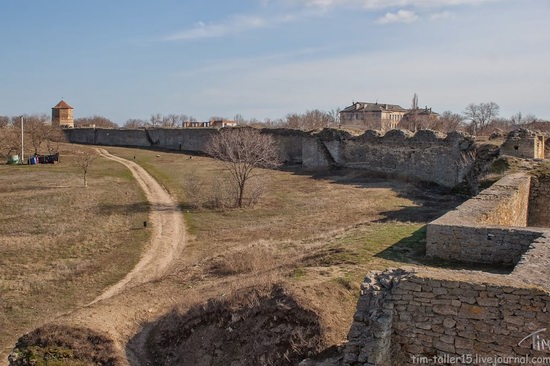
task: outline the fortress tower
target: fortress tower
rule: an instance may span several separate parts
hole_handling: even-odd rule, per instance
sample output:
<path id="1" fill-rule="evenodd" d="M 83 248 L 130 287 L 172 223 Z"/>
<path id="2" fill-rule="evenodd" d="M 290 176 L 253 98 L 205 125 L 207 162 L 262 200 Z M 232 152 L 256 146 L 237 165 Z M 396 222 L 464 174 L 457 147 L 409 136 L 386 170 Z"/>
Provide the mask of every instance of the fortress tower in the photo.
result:
<path id="1" fill-rule="evenodd" d="M 52 108 L 52 125 L 64 128 L 74 128 L 74 121 L 73 108 L 69 105 L 62 99 L 57 105 Z"/>

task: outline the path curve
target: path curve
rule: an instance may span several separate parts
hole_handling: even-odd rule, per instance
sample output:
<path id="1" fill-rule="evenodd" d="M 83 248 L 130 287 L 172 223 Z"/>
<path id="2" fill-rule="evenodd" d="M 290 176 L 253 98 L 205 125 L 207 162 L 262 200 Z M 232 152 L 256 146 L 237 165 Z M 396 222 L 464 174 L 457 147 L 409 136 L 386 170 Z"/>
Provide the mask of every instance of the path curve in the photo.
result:
<path id="1" fill-rule="evenodd" d="M 104 149 L 96 149 L 101 156 L 120 163 L 127 167 L 143 190 L 150 205 L 151 209 L 149 217 L 147 230 L 151 230 L 151 238 L 140 260 L 132 270 L 121 280 L 107 289 L 89 304 L 90 305 L 113 296 L 126 289 L 160 278 L 167 272 L 171 265 L 181 252 L 185 244 L 186 236 L 183 213 L 178 205 L 167 190 L 160 184 L 144 169 L 136 163 L 109 153 Z"/>

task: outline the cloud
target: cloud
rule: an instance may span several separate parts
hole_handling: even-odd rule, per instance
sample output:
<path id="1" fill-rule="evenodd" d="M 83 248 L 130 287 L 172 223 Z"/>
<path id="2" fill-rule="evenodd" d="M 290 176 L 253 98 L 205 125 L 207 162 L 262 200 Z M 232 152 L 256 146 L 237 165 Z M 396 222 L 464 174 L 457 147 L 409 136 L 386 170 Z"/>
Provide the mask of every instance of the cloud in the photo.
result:
<path id="1" fill-rule="evenodd" d="M 257 16 L 235 16 L 228 19 L 227 21 L 219 23 L 210 23 L 206 24 L 202 22 L 196 23 L 192 28 L 181 31 L 165 37 L 164 40 L 169 41 L 190 40 L 208 38 L 217 38 L 254 29 L 263 28 L 269 26 L 269 22 L 267 19 Z"/>
<path id="2" fill-rule="evenodd" d="M 376 20 L 377 25 L 378 24 L 402 23 L 412 23 L 418 20 L 419 18 L 414 11 L 400 10 L 396 13 L 387 12 L 383 17 Z"/>
<path id="3" fill-rule="evenodd" d="M 472 5 L 481 4 L 489 2 L 495 2 L 503 0 L 288 0 L 286 1 L 292 4 L 301 5 L 309 7 L 317 7 L 325 9 L 343 5 L 360 7 L 368 9 L 385 9 L 395 7 L 415 7 L 432 8 L 465 5 Z"/>
<path id="4" fill-rule="evenodd" d="M 415 7 L 432 8 L 453 6 L 464 5 L 473 5 L 491 2 L 500 1 L 498 0 L 363 0 L 362 2 L 364 7 L 368 9 L 380 9 L 392 7 L 402 7 L 406 6 Z"/>
<path id="5" fill-rule="evenodd" d="M 444 19 L 448 19 L 452 17 L 452 13 L 448 11 L 442 11 L 444 12 L 434 13 L 430 15 L 430 20 L 437 20 Z"/>

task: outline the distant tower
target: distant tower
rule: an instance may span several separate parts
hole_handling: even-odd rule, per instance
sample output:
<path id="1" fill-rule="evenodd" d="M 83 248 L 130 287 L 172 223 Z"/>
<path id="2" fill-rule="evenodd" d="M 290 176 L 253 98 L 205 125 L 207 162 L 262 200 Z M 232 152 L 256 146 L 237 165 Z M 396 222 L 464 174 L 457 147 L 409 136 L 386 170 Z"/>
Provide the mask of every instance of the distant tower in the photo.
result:
<path id="1" fill-rule="evenodd" d="M 52 108 L 52 125 L 64 128 L 74 128 L 74 121 L 73 108 L 69 105 L 62 99 L 56 106 Z"/>

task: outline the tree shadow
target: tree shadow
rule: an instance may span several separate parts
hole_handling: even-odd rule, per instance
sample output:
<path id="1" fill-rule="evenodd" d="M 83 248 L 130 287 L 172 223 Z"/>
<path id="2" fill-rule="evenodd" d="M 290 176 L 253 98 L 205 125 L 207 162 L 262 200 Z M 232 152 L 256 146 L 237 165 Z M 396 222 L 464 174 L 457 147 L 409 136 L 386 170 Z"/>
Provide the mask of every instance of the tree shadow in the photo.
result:
<path id="1" fill-rule="evenodd" d="M 498 274 L 509 274 L 514 270 L 514 265 L 508 265 L 486 264 L 463 262 L 452 260 L 445 260 L 437 258 L 431 258 L 426 256 L 426 225 L 417 230 L 408 237 L 402 239 L 393 245 L 375 254 L 375 257 L 391 261 L 412 265 L 416 265 L 446 269 L 461 270 L 472 270 Z"/>
<path id="2" fill-rule="evenodd" d="M 286 167 L 281 170 L 297 175 L 310 177 L 316 180 L 322 180 L 329 181 L 335 184 L 349 185 L 359 188 L 381 188 L 390 189 L 397 193 L 397 197 L 407 199 L 413 203 L 409 206 L 403 206 L 396 210 L 381 212 L 382 218 L 373 222 L 379 223 L 394 222 L 421 223 L 427 223 L 434 220 L 455 208 L 469 198 L 463 195 L 456 194 L 452 189 L 440 186 L 436 184 L 423 182 L 400 179 L 391 175 L 363 170 L 345 168 L 316 170 L 307 170 L 296 167 Z"/>
<path id="3" fill-rule="evenodd" d="M 171 205 L 153 204 L 142 202 L 138 203 L 124 204 L 101 204 L 98 208 L 100 214 L 104 215 L 114 213 L 120 214 L 129 213 L 135 213 L 158 212 L 174 212 L 181 211 L 182 207 L 179 205 Z"/>
<path id="4" fill-rule="evenodd" d="M 142 363 L 159 365 L 227 365 L 231 364 L 248 365 L 257 365 L 264 364 L 285 366 L 296 365 L 309 354 L 317 350 L 322 342 L 319 316 L 314 311 L 304 308 L 288 293 L 282 287 L 274 286 L 270 293 L 261 293 L 263 289 L 243 289 L 222 299 L 216 298 L 195 305 L 181 312 L 176 309 L 148 323 L 143 324 L 139 332 L 132 337 L 126 345 L 126 353 L 129 359 L 140 358 Z"/>

